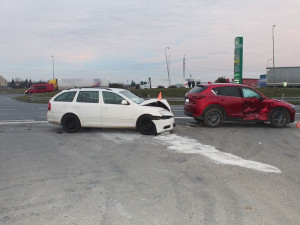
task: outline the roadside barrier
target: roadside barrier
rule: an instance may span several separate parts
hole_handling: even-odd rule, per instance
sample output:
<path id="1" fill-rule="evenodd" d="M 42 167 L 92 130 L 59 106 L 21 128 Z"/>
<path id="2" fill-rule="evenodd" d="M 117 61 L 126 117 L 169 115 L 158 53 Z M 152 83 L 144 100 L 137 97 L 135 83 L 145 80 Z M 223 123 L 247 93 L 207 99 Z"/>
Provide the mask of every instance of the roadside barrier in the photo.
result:
<path id="1" fill-rule="evenodd" d="M 300 101 L 300 97 L 283 97 L 285 98 L 279 97 L 270 97 L 274 99 L 283 100 L 289 102 L 295 102 L 299 103 Z M 52 98 L 50 97 L 40 97 L 30 96 L 29 99 L 29 101 L 48 101 Z M 185 100 L 185 98 L 177 97 L 171 98 L 173 97 L 169 98 L 167 96 L 166 100 L 172 102 L 172 101 L 179 102 L 184 102 Z M 161 97 L 161 92 L 160 95 Z"/>
<path id="2" fill-rule="evenodd" d="M 269 97 L 272 99 L 283 100 L 288 102 L 292 101 L 290 102 L 300 102 L 300 97 L 282 97 L 284 98 L 280 97 Z M 175 98 L 171 98 L 173 97 L 169 98 L 167 96 L 167 99 L 166 97 L 167 101 L 185 101 L 185 98 L 181 98 L 179 97 Z"/>
<path id="3" fill-rule="evenodd" d="M 29 99 L 29 101 L 48 101 L 52 98 L 50 97 L 39 97 L 31 96 L 27 99 Z"/>

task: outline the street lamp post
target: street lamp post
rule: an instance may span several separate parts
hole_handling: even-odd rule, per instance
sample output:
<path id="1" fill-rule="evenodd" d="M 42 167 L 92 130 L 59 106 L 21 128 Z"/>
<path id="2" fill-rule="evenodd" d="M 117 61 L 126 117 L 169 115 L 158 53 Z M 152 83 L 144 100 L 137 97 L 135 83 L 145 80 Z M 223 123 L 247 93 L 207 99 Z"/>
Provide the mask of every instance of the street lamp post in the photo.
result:
<path id="1" fill-rule="evenodd" d="M 169 62 L 168 63 L 169 67 L 168 65 L 169 71 L 169 75 L 170 73 L 170 59 L 171 55 L 169 55 Z M 169 77 L 169 88 L 170 86 L 170 82 L 171 82 Z"/>
<path id="2" fill-rule="evenodd" d="M 54 79 L 54 56 L 50 56 L 53 58 L 53 81 Z"/>
<path id="3" fill-rule="evenodd" d="M 275 68 L 274 70 L 275 65 L 274 50 L 274 31 L 275 25 L 273 25 L 272 28 L 272 34 L 273 48 L 273 75 L 274 81 L 273 79 L 274 83 L 273 87 L 275 88 Z"/>
<path id="4" fill-rule="evenodd" d="M 273 48 L 273 67 L 275 67 L 275 63 L 274 54 L 274 29 L 275 25 L 273 25 L 272 28 L 272 34 Z"/>
<path id="5" fill-rule="evenodd" d="M 165 51 L 166 61 L 167 69 L 168 77 L 169 85 L 170 87 L 170 83 L 169 72 L 169 65 L 168 61 L 167 54 L 166 50 L 171 48 L 169 47 L 165 47 Z"/>

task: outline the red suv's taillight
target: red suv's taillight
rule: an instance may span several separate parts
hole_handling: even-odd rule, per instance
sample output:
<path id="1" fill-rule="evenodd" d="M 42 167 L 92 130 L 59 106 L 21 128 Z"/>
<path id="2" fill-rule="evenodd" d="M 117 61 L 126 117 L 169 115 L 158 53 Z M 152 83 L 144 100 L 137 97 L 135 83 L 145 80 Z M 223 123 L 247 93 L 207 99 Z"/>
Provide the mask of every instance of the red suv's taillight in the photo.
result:
<path id="1" fill-rule="evenodd" d="M 52 103 L 48 102 L 48 108 L 49 112 L 51 109 L 51 104 Z"/>
<path id="2" fill-rule="evenodd" d="M 198 96 L 193 96 L 185 97 L 185 101 L 186 103 L 190 103 L 195 104 L 197 100 L 203 99 L 203 98 L 207 96 L 201 95 L 196 95 Z"/>

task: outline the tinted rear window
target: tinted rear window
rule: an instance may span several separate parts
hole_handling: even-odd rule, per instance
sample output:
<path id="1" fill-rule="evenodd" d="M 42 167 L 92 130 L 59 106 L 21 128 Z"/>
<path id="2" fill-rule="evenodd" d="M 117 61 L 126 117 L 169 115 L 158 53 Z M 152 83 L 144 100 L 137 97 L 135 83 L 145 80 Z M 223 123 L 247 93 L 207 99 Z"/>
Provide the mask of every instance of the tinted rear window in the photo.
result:
<path id="1" fill-rule="evenodd" d="M 70 102 L 72 102 L 76 93 L 76 91 L 72 91 L 70 92 L 65 92 L 61 94 L 54 99 L 54 101 Z"/>
<path id="2" fill-rule="evenodd" d="M 77 102 L 92 103 L 99 103 L 99 92 L 97 91 L 80 91 L 77 98 Z"/>
<path id="3" fill-rule="evenodd" d="M 223 96 L 240 97 L 241 97 L 241 96 L 240 92 L 239 87 L 236 87 L 231 86 L 227 87 L 218 87 L 213 89 L 213 90 L 217 95 L 222 96 Z"/>
<path id="4" fill-rule="evenodd" d="M 205 86 L 200 85 L 196 86 L 193 88 L 187 93 L 191 94 L 200 93 L 208 87 Z"/>

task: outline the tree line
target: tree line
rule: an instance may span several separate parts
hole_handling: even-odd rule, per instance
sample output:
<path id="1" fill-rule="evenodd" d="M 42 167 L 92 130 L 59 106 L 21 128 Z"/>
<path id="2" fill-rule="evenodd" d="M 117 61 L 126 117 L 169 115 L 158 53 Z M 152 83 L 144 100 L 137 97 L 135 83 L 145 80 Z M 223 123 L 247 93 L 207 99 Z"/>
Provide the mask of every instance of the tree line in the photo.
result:
<path id="1" fill-rule="evenodd" d="M 29 80 L 27 79 L 24 80 L 19 78 L 15 78 L 10 81 L 12 82 L 8 82 L 8 86 L 10 86 L 12 88 L 28 88 L 33 84 L 46 83 L 48 82 L 42 81 L 41 80 L 37 82 L 30 79 Z"/>

